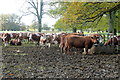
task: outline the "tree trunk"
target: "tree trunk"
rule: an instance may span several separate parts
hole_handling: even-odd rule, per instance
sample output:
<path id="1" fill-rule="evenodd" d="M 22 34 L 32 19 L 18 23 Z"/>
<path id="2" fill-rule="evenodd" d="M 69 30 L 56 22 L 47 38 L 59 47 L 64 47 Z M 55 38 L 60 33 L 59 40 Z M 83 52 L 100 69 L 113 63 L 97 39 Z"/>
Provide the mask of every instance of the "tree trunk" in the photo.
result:
<path id="1" fill-rule="evenodd" d="M 75 26 L 73 29 L 73 33 L 76 33 L 77 29 Z"/>
<path id="2" fill-rule="evenodd" d="M 40 0 L 40 15 L 38 15 L 38 31 L 41 32 L 42 31 L 41 27 L 42 29 L 42 21 L 41 23 L 42 19 L 42 10 L 43 4 L 43 0 Z"/>
<path id="3" fill-rule="evenodd" d="M 38 22 L 38 31 L 41 32 L 42 31 L 41 28 L 42 27 L 41 23 L 41 19 L 39 19 Z"/>
<path id="4" fill-rule="evenodd" d="M 118 31 L 120 31 L 120 8 L 118 11 L 118 26 L 117 24 L 118 28 Z"/>
<path id="5" fill-rule="evenodd" d="M 109 25 L 108 32 L 110 33 L 114 33 L 114 20 L 115 12 L 114 11 L 110 12 L 109 13 L 108 18 L 109 16 L 108 22 L 109 20 Z"/>

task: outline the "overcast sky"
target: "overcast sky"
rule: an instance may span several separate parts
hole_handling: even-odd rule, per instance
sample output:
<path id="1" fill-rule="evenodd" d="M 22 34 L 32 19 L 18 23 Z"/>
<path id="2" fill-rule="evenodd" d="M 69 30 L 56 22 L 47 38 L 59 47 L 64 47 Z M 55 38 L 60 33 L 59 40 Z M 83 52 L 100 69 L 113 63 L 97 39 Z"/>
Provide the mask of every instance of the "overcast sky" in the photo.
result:
<path id="1" fill-rule="evenodd" d="M 21 15 L 20 11 L 21 7 L 22 9 L 23 7 L 25 4 L 24 5 L 24 0 L 0 0 L 0 14 L 14 14 L 12 13 L 19 15 Z M 42 22 L 48 24 L 50 26 L 54 25 L 56 20 L 52 18 L 51 18 L 48 16 L 43 16 Z M 30 16 L 26 16 L 22 18 L 22 23 L 23 21 L 26 25 L 30 25 L 32 22 L 32 21 L 35 17 L 32 15 L 28 15 Z"/>

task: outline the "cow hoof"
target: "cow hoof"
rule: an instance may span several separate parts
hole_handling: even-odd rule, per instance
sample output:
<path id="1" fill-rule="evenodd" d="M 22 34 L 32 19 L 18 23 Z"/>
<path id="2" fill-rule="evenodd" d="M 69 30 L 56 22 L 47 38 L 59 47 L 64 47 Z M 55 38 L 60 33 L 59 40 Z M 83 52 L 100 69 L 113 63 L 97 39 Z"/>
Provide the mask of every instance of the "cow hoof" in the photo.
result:
<path id="1" fill-rule="evenodd" d="M 86 54 L 84 51 L 82 54 Z"/>
<path id="2" fill-rule="evenodd" d="M 65 54 L 67 53 L 62 53 Z"/>

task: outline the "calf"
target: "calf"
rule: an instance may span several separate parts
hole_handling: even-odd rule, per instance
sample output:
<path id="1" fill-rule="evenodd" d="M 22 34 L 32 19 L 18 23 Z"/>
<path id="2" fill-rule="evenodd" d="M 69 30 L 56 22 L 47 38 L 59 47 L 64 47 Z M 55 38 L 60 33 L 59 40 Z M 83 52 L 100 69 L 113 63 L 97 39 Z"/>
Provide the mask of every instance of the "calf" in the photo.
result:
<path id="1" fill-rule="evenodd" d="M 19 46 L 17 45 L 22 45 L 21 41 L 19 40 L 21 39 L 15 39 L 10 41 L 10 45 L 14 45 Z"/>

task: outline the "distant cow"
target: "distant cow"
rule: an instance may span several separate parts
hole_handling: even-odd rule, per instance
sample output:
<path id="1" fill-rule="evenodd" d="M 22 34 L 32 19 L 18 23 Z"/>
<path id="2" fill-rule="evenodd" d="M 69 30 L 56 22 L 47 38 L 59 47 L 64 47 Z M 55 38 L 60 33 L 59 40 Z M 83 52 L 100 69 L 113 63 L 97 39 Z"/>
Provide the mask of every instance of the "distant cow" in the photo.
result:
<path id="1" fill-rule="evenodd" d="M 19 37 L 19 33 L 9 33 L 12 40 L 13 39 L 17 39 Z"/>
<path id="2" fill-rule="evenodd" d="M 6 47 L 11 39 L 11 37 L 9 33 L 4 33 L 2 37 L 1 37 L 3 42 Z"/>
<path id="3" fill-rule="evenodd" d="M 98 43 L 98 41 L 96 37 L 94 36 L 81 36 L 71 35 L 67 35 L 64 40 L 65 40 L 64 49 L 65 54 L 66 53 L 70 53 L 70 49 L 73 47 L 81 49 L 85 48 L 85 53 L 88 54 L 88 49 L 90 49 L 94 43 Z"/>
<path id="4" fill-rule="evenodd" d="M 39 45 L 39 43 L 41 35 L 37 33 L 30 33 L 29 38 L 30 41 L 37 42 L 37 45 Z"/>
<path id="5" fill-rule="evenodd" d="M 41 36 L 40 40 L 40 44 L 43 45 L 48 45 L 48 47 L 51 47 L 51 44 L 54 44 L 55 37 L 54 39 L 53 35 L 55 34 L 45 34 Z"/>
<path id="6" fill-rule="evenodd" d="M 61 34 L 53 34 L 53 42 L 56 44 L 60 44 L 60 38 Z"/>
<path id="7" fill-rule="evenodd" d="M 15 39 L 10 41 L 10 45 L 14 45 L 19 46 L 17 45 L 22 45 L 21 41 L 19 40 L 21 39 Z"/>
<path id="8" fill-rule="evenodd" d="M 25 40 L 26 39 L 29 43 L 29 37 L 30 33 L 26 32 L 22 33 L 19 33 L 19 39 L 21 40 Z"/>
<path id="9" fill-rule="evenodd" d="M 120 45 L 120 35 L 113 37 L 108 40 L 104 45 L 106 46 L 107 45 Z"/>

